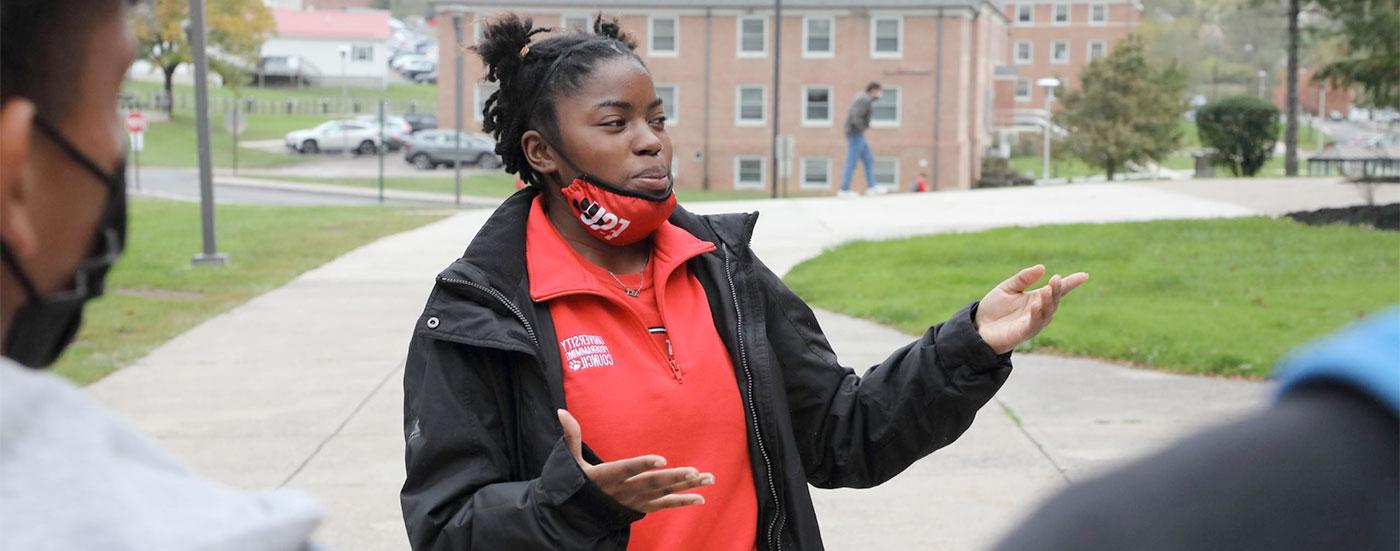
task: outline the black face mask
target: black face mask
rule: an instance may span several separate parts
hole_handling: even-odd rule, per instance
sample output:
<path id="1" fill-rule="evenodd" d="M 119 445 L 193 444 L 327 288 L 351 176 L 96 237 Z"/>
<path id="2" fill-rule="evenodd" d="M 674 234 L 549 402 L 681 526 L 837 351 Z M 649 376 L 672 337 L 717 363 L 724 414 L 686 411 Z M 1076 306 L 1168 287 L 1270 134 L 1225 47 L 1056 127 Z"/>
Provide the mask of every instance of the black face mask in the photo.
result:
<path id="1" fill-rule="evenodd" d="M 93 252 L 78 265 L 73 274 L 71 289 L 43 297 L 8 245 L 0 241 L 0 261 L 16 278 L 25 291 L 27 301 L 17 312 L 5 337 L 3 355 L 32 369 L 50 366 L 72 341 L 81 323 L 84 303 L 103 294 L 105 276 L 124 248 L 126 233 L 126 202 L 125 161 L 120 163 L 114 174 L 108 174 L 45 121 L 35 119 L 35 127 L 62 149 L 71 159 L 99 180 L 107 190 L 106 205 L 93 239 Z"/>

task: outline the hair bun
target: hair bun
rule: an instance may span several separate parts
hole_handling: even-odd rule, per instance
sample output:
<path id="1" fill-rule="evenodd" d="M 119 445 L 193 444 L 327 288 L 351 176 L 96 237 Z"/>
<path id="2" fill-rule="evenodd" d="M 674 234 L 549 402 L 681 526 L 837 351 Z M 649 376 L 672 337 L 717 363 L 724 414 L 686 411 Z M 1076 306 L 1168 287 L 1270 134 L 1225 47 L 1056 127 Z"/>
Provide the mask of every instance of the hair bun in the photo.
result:
<path id="1" fill-rule="evenodd" d="M 595 17 L 593 25 L 593 30 L 595 34 L 623 43 L 630 50 L 635 50 L 636 44 L 630 36 L 622 30 L 616 18 L 611 18 L 605 19 L 601 13 Z"/>
<path id="2" fill-rule="evenodd" d="M 472 48 L 481 58 L 487 67 L 486 81 L 491 82 L 498 82 L 511 79 L 520 69 L 528 52 L 532 37 L 536 34 L 551 31 L 546 27 L 534 27 L 532 18 L 523 19 L 513 13 L 509 13 L 486 23 L 480 42 Z"/>

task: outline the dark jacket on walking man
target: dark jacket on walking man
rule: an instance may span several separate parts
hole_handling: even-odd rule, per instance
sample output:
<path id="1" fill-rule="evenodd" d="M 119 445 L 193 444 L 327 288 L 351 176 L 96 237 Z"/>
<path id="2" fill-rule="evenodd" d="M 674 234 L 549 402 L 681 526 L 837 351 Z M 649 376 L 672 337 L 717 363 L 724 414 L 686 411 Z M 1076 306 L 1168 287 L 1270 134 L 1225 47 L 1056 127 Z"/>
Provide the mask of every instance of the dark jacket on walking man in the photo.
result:
<path id="1" fill-rule="evenodd" d="M 400 496 L 414 550 L 485 549 L 623 550 L 627 547 L 630 523 L 644 516 L 607 497 L 586 477 L 562 440 L 556 410 L 565 407 L 561 363 L 548 304 L 531 302 L 525 258 L 526 214 L 537 192 L 533 186 L 510 197 L 486 223 L 461 257 L 440 274 L 410 343 L 405 379 L 406 481 Z M 874 486 L 897 475 L 915 461 L 955 440 L 1011 373 L 1010 353 L 997 356 L 974 329 L 975 302 L 860 376 L 838 363 L 811 310 L 748 248 L 757 214 L 698 216 L 678 207 L 669 221 L 716 248 L 687 262 L 705 289 L 715 325 L 732 359 L 744 407 L 759 513 L 758 549 L 816 550 L 823 547 L 807 484 L 825 488 Z M 595 464 L 600 459 L 585 447 L 584 457 Z"/>
<path id="2" fill-rule="evenodd" d="M 864 163 L 867 182 L 867 194 L 874 194 L 885 190 L 878 186 L 873 171 L 874 155 L 863 133 L 870 127 L 873 109 L 873 103 L 881 97 L 882 89 L 878 82 L 870 82 L 863 93 L 856 98 L 849 109 L 844 126 L 846 140 L 848 145 L 840 189 L 838 196 L 846 197 L 855 195 L 851 190 L 851 181 L 857 162 Z"/>

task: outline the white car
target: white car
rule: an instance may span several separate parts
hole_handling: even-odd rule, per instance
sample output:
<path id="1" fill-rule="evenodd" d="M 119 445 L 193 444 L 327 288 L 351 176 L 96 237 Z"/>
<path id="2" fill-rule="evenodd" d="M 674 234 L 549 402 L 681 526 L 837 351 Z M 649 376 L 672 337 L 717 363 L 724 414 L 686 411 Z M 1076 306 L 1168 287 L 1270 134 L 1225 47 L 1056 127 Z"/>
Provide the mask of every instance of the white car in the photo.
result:
<path id="1" fill-rule="evenodd" d="M 378 125 L 354 120 L 339 120 L 327 122 L 308 130 L 299 130 L 288 133 L 285 137 L 285 144 L 288 149 L 304 154 L 311 154 L 323 151 L 337 151 L 352 150 L 359 154 L 371 154 L 376 152 L 380 144 Z"/>

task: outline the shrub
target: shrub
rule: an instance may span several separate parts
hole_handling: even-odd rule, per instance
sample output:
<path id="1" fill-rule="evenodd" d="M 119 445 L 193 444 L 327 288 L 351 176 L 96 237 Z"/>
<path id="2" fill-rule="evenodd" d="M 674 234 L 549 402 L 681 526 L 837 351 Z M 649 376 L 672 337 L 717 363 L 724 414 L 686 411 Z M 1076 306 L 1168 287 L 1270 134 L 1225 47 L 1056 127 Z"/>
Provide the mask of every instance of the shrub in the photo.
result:
<path id="1" fill-rule="evenodd" d="M 1279 133 L 1279 110 L 1271 103 L 1253 96 L 1233 96 L 1204 106 L 1197 113 L 1197 127 L 1200 140 L 1203 145 L 1216 150 L 1218 163 L 1229 168 L 1234 176 L 1254 176 L 1271 156 Z"/>

